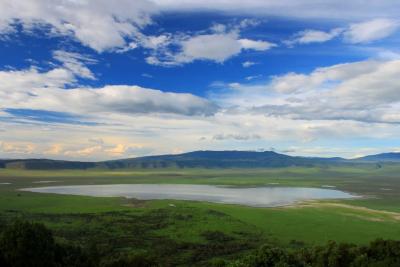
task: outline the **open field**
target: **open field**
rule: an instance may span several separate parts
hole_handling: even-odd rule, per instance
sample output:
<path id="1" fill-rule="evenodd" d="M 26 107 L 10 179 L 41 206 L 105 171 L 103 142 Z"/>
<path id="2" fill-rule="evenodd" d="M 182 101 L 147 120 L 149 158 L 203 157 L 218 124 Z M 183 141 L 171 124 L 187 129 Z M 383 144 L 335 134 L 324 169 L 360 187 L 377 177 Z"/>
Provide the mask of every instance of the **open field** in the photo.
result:
<path id="1" fill-rule="evenodd" d="M 378 168 L 371 166 L 350 167 L 251 169 L 187 169 L 103 171 L 99 170 L 77 171 L 42 171 L 0 170 L 0 222 L 5 223 L 16 217 L 42 222 L 54 230 L 57 239 L 63 242 L 87 245 L 94 243 L 102 250 L 128 251 L 155 250 L 169 259 L 171 266 L 190 263 L 203 264 L 214 257 L 229 258 L 253 249 L 264 243 L 270 243 L 286 247 L 324 244 L 329 240 L 342 241 L 364 244 L 377 238 L 400 239 L 400 166 L 388 165 Z M 337 200 L 301 203 L 290 207 L 270 208 L 257 208 L 209 203 L 170 200 L 142 201 L 119 198 L 101 198 L 20 192 L 19 188 L 60 185 L 99 184 L 128 184 L 131 183 L 210 184 L 214 185 L 255 186 L 271 185 L 321 187 L 329 185 L 364 197 L 353 200 Z"/>

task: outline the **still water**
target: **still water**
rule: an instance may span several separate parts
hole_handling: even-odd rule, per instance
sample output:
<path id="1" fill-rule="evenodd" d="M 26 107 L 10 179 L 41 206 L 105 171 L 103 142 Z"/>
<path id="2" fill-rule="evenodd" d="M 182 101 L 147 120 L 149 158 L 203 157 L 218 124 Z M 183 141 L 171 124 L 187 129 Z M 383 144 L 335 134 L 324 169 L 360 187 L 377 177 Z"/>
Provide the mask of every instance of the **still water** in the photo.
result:
<path id="1" fill-rule="evenodd" d="M 237 204 L 258 207 L 272 207 L 288 205 L 301 201 L 308 200 L 333 199 L 342 199 L 355 197 L 355 196 L 345 192 L 337 190 L 316 188 L 288 187 L 262 187 L 240 188 L 206 185 L 161 184 L 114 184 L 110 185 L 87 185 L 65 186 L 54 186 L 34 188 L 26 188 L 21 190 L 33 192 L 77 195 L 101 197 L 122 197 L 133 198 L 142 200 L 159 199 L 171 199 L 180 200 L 203 201 L 230 204 Z"/>

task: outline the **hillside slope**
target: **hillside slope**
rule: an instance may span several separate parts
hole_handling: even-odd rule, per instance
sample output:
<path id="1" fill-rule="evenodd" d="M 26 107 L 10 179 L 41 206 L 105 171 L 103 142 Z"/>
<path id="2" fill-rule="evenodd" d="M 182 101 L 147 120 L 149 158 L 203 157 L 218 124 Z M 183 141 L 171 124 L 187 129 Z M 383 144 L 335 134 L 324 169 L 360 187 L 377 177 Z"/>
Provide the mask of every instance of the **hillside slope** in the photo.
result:
<path id="1" fill-rule="evenodd" d="M 384 153 L 373 155 L 371 155 L 359 158 L 357 160 L 361 161 L 378 162 L 400 162 L 400 153 L 396 153 L 392 152 L 393 153 Z"/>
<path id="2" fill-rule="evenodd" d="M 51 170 L 62 169 L 85 169 L 94 168 L 109 169 L 162 168 L 260 168 L 277 167 L 300 166 L 311 166 L 331 164 L 353 164 L 349 161 L 341 158 L 317 158 L 295 157 L 270 151 L 261 152 L 245 151 L 194 151 L 194 152 L 172 155 L 163 155 L 142 157 L 107 161 L 97 162 L 58 161 L 60 160 L 35 159 L 0 160 L 0 168 L 6 168 L 36 170 L 43 170 L 47 169 Z"/>

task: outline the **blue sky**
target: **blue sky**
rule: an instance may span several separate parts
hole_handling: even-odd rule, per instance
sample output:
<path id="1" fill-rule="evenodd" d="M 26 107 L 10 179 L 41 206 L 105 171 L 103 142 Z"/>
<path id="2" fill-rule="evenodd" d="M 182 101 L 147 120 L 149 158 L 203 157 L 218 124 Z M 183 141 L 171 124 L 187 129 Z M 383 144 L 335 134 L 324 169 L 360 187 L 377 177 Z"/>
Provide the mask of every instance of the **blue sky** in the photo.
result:
<path id="1" fill-rule="evenodd" d="M 33 0 L 28 3 L 16 3 L 10 0 L 0 0 L 0 158 L 41 157 L 63 159 L 97 160 L 208 149 L 274 150 L 295 155 L 352 157 L 373 153 L 399 150 L 400 94 L 400 4 L 389 0 L 364 4 L 346 1 L 259 1 L 232 1 L 229 6 L 224 1 L 158 0 L 115 1 L 97 0 L 64 1 Z"/>

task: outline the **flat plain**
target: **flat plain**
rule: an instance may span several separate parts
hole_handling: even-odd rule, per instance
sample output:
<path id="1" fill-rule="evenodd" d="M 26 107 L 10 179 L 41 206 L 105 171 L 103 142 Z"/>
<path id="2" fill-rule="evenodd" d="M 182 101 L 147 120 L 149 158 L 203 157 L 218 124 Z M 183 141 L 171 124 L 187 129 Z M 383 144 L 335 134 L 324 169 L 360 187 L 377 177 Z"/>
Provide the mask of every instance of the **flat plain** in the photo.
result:
<path id="1" fill-rule="evenodd" d="M 377 238 L 392 239 L 400 239 L 400 165 L 390 164 L 379 166 L 373 164 L 347 167 L 334 166 L 330 167 L 302 167 L 255 169 L 165 169 L 143 170 L 84 170 L 43 171 L 0 169 L 0 223 L 6 223 L 16 218 L 20 218 L 43 223 L 53 230 L 57 239 L 61 242 L 87 246 L 94 243 L 100 250 L 131 251 L 154 250 L 173 265 L 183 265 L 190 263 L 203 263 L 214 258 L 231 258 L 256 248 L 262 244 L 269 243 L 285 247 L 311 246 L 325 243 L 330 240 L 360 244 L 365 244 Z M 226 185 L 243 187 L 254 186 L 282 186 L 332 188 L 356 194 L 359 198 L 347 200 L 308 201 L 289 206 L 273 208 L 259 208 L 203 202 L 168 200 L 155 200 L 143 201 L 132 199 L 109 197 L 92 197 L 21 192 L 20 188 L 63 185 L 120 184 L 135 184 L 133 183 Z M 220 240 L 224 240 L 224 246 L 218 246 Z M 170 256 L 172 250 L 180 252 Z"/>

